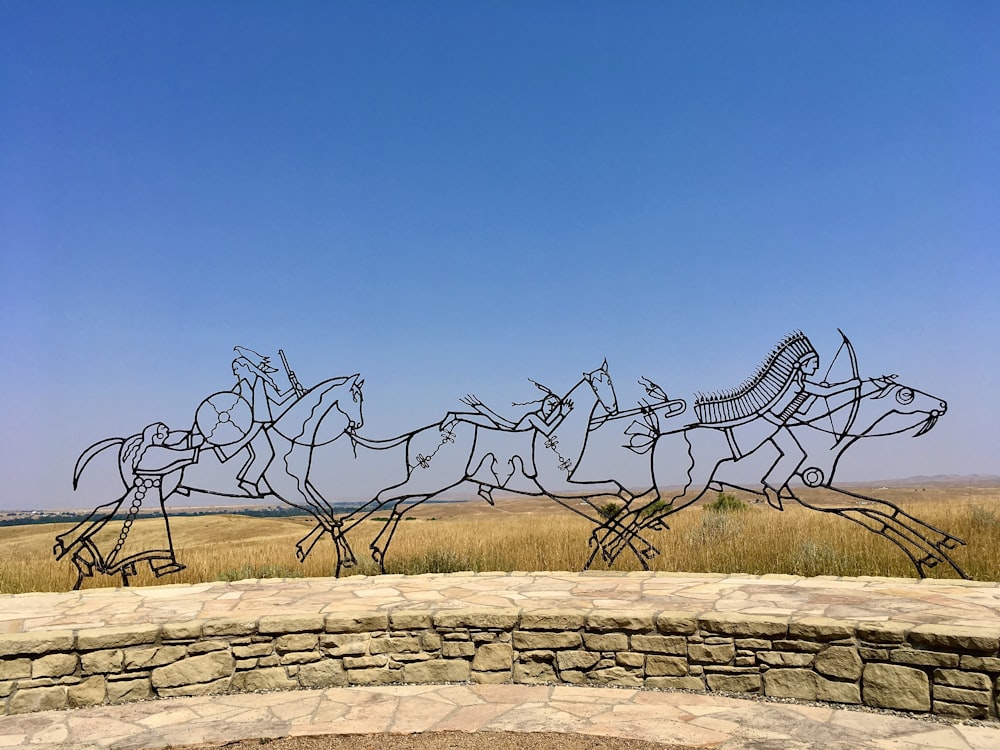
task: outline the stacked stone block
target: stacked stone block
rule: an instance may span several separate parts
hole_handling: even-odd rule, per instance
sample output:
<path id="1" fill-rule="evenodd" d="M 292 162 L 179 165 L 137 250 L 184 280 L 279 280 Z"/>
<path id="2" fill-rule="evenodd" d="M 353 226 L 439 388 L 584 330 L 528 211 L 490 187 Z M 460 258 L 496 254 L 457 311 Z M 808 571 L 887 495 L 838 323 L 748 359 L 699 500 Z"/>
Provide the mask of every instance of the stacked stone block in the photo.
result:
<path id="1" fill-rule="evenodd" d="M 152 625 L 0 635 L 0 709 L 4 714 L 119 703 L 151 698 L 360 685 L 461 682 L 611 686 L 763 694 L 768 696 L 979 718 L 996 718 L 1000 675 L 1000 631 L 974 628 L 843 622 L 821 618 L 786 619 L 717 613 L 555 610 L 484 608 L 244 617 Z"/>

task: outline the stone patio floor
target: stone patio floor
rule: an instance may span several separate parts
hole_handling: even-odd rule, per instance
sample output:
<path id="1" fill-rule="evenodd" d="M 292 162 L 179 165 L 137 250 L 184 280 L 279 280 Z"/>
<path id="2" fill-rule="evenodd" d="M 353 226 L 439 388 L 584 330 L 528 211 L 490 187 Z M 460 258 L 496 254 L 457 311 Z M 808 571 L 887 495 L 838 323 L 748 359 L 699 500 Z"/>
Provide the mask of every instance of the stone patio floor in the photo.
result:
<path id="1" fill-rule="evenodd" d="M 907 748 L 947 748 L 953 750 L 994 750 L 1000 746 L 1000 725 L 948 724 L 922 719 L 820 706 L 764 702 L 715 695 L 561 686 L 479 685 L 366 687 L 170 699 L 101 707 L 0 717 L 0 747 L 41 749 L 88 748 L 117 748 L 132 750 L 234 742 L 242 739 L 387 732 L 475 731 L 554 732 L 621 737 L 667 743 L 674 747 L 845 750 L 852 748 L 899 750 Z"/>
<path id="2" fill-rule="evenodd" d="M 8 633 L 176 622 L 211 618 L 256 617 L 267 614 L 331 614 L 347 611 L 387 611 L 482 607 L 514 607 L 520 609 L 571 608 L 580 611 L 633 609 L 766 615 L 792 619 L 820 616 L 846 621 L 888 621 L 913 626 L 929 624 L 1000 628 L 1000 584 L 960 580 L 814 577 L 652 573 L 538 573 L 468 573 L 253 580 L 55 593 L 35 593 L 0 596 L 0 633 Z"/>
<path id="3" fill-rule="evenodd" d="M 434 731 L 552 731 L 644 739 L 693 748 L 955 748 L 1000 748 L 1000 723 L 956 724 L 851 709 L 747 700 L 717 695 L 560 686 L 483 685 L 415 685 L 179 698 L 120 705 L 0 717 L 0 747 L 61 748 L 158 748 L 254 738 L 378 732 L 402 733 Z M 854 621 L 888 621 L 911 625 L 937 624 L 995 630 L 1000 627 L 1000 584 L 962 581 L 858 578 L 681 574 L 470 573 L 466 574 L 270 580 L 0 596 L 0 634 L 266 615 L 486 607 L 660 610 L 739 613 L 800 619 L 819 616 Z"/>

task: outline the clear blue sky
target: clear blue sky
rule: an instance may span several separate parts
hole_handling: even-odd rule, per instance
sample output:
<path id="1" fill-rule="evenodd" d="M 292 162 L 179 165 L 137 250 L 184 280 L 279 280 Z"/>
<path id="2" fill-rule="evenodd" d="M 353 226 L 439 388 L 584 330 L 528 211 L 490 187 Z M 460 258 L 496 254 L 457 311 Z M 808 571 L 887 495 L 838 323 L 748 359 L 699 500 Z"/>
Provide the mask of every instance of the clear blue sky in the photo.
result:
<path id="1" fill-rule="evenodd" d="M 939 473 L 1000 473 L 996 373 L 1000 368 L 1000 5 L 988 2 L 582 2 L 5 2 L 0 5 L 0 382 L 0 508 L 76 507 L 91 501 L 71 492 L 72 467 L 82 448 L 106 436 L 133 434 L 154 419 L 185 427 L 203 397 L 233 385 L 229 365 L 235 343 L 273 353 L 283 346 L 304 384 L 359 371 L 366 377 L 366 435 L 383 438 L 437 420 L 468 391 L 499 407 L 534 396 L 527 376 L 564 389 L 607 356 L 624 406 L 641 395 L 634 379 L 646 374 L 680 396 L 739 384 L 783 333 L 802 328 L 820 349 L 825 369 L 844 329 L 856 345 L 863 375 L 889 373 L 949 401 L 949 413 L 928 436 L 888 439 L 844 463 L 842 480 Z"/>

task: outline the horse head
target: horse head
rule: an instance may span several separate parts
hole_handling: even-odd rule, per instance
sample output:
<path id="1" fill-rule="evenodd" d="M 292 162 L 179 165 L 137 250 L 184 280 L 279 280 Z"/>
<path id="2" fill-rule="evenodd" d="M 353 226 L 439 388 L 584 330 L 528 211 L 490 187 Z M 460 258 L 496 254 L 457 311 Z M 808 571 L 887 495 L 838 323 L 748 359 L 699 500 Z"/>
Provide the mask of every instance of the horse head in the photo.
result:
<path id="1" fill-rule="evenodd" d="M 359 374 L 355 374 L 347 379 L 341 388 L 343 391 L 336 403 L 336 407 L 349 421 L 345 431 L 349 433 L 359 430 L 363 425 L 363 415 L 362 411 L 364 379 L 360 378 Z"/>
<path id="2" fill-rule="evenodd" d="M 947 410 L 947 403 L 942 399 L 897 382 L 892 378 L 875 378 L 871 380 L 874 390 L 862 396 L 856 424 L 869 426 L 856 432 L 861 436 L 878 436 L 902 433 L 914 428 L 918 428 L 913 437 L 924 435 L 932 429 L 938 420 Z"/>
<path id="3" fill-rule="evenodd" d="M 606 359 L 599 368 L 583 374 L 584 379 L 589 383 L 598 401 L 609 415 L 617 414 L 618 410 L 617 399 L 608 367 Z"/>
<path id="4" fill-rule="evenodd" d="M 866 380 L 862 385 L 862 393 L 856 397 L 858 406 L 854 421 L 843 431 L 825 429 L 823 418 L 811 421 L 806 430 L 802 427 L 792 428 L 808 455 L 797 472 L 808 487 L 830 486 L 839 460 L 846 449 L 861 438 L 879 437 L 903 433 L 915 429 L 914 438 L 926 434 L 947 410 L 947 404 L 944 400 L 895 381 L 894 376 Z M 851 400 L 834 411 L 839 411 L 848 407 L 855 401 Z"/>

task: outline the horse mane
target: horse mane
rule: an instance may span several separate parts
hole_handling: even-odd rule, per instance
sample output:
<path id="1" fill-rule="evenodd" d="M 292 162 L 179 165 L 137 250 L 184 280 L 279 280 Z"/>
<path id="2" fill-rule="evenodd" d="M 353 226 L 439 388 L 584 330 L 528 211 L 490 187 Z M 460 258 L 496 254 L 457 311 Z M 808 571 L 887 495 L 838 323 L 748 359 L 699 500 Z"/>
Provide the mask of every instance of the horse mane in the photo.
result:
<path id="1" fill-rule="evenodd" d="M 337 377 L 326 380 L 307 390 L 305 394 L 293 402 L 275 421 L 272 430 L 294 443 L 317 447 L 316 434 L 322 420 L 335 404 L 337 399 L 328 397 L 330 393 L 355 380 L 359 375 Z"/>
<path id="2" fill-rule="evenodd" d="M 815 349 L 803 332 L 796 330 L 782 338 L 751 376 L 735 389 L 697 394 L 694 406 L 695 414 L 701 424 L 723 425 L 739 423 L 767 411 L 786 390 L 792 379 L 797 363 L 809 354 L 816 354 Z"/>

